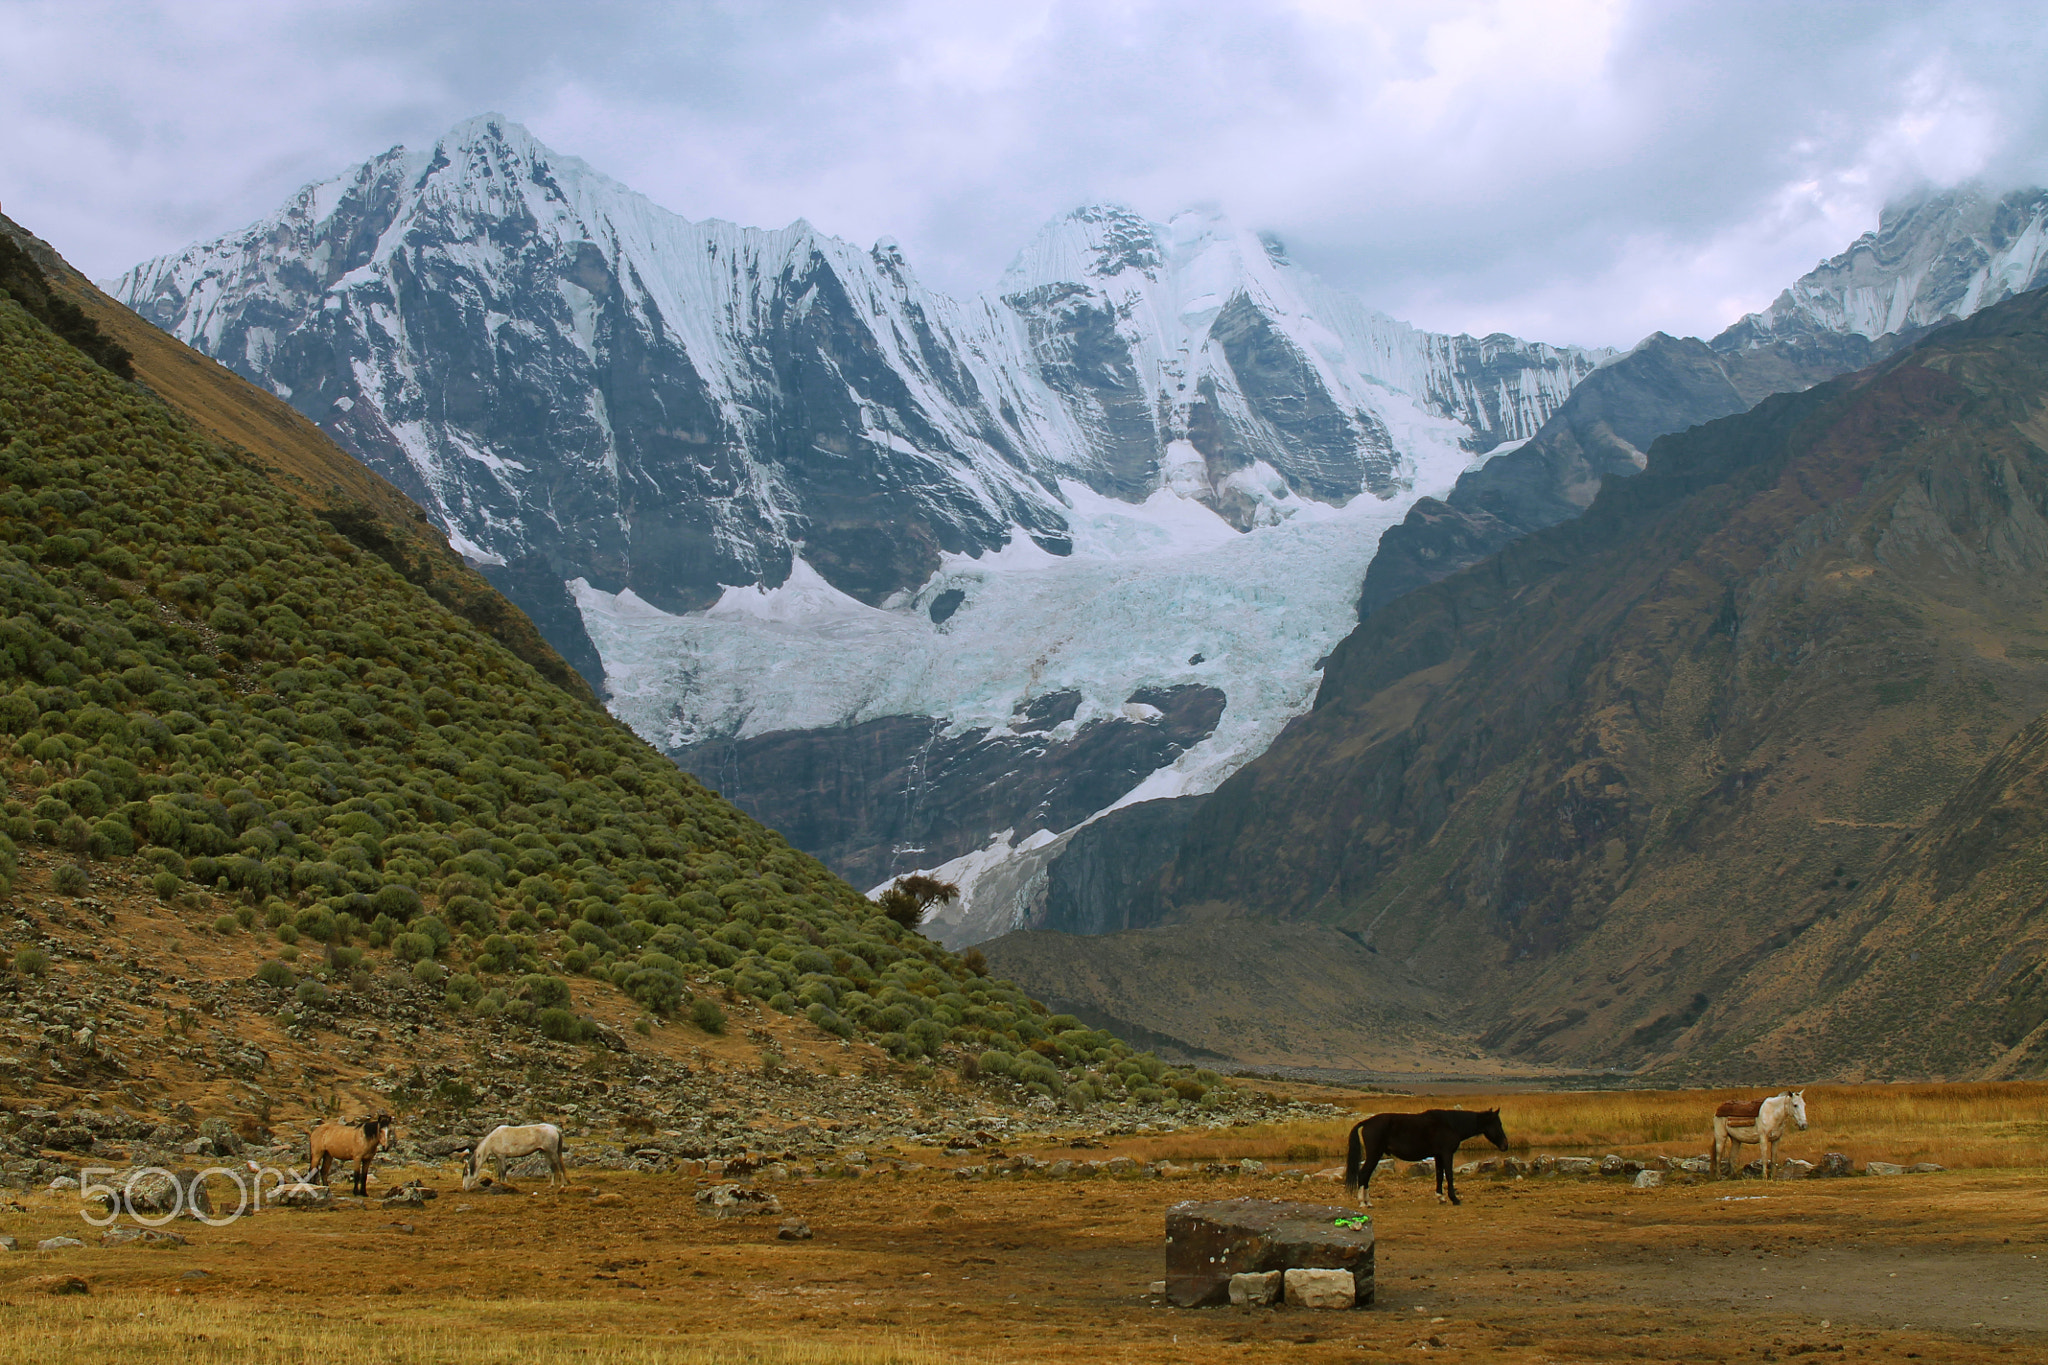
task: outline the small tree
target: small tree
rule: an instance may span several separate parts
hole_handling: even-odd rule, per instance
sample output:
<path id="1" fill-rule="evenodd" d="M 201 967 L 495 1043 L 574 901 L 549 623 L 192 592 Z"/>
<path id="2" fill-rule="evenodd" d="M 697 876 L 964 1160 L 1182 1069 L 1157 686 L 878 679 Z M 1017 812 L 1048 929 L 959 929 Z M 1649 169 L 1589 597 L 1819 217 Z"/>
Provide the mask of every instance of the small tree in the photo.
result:
<path id="1" fill-rule="evenodd" d="M 950 902 L 958 898 L 960 891 L 957 886 L 920 873 L 900 877 L 876 899 L 885 916 L 907 929 L 916 930 L 930 914 L 934 906 Z"/>

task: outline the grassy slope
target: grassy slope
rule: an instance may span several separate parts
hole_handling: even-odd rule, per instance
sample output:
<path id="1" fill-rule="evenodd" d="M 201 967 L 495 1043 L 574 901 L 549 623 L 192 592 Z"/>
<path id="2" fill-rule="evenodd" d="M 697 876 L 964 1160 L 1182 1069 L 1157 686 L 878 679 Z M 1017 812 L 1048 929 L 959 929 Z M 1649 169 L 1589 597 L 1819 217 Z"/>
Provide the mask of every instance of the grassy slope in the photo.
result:
<path id="1" fill-rule="evenodd" d="M 0 230 L 25 246 L 57 293 L 69 299 L 107 336 L 129 352 L 135 376 L 200 431 L 267 471 L 275 485 L 345 538 L 382 559 L 448 609 L 479 626 L 556 685 L 594 707 L 598 704 L 583 679 L 545 642 L 529 620 L 454 552 L 418 506 L 346 453 L 294 408 L 174 339 L 100 291 L 35 236 L 0 215 Z"/>
<path id="2" fill-rule="evenodd" d="M 1242 910 L 1372 930 L 1376 943 L 1492 1025 L 1486 1044 L 1532 1060 L 1659 1066 L 1680 1074 L 1980 1074 L 1997 1064 L 1992 1035 L 1945 1038 L 1948 994 L 2014 978 L 2000 931 L 1976 930 L 1947 946 L 1941 977 L 1893 975 L 1886 990 L 1843 990 L 1876 945 L 1829 929 L 1903 874 L 1893 858 L 2048 702 L 2042 569 L 2048 566 L 2048 462 L 2039 415 L 2048 386 L 2048 298 L 2035 294 L 1989 311 L 1877 369 L 1657 443 L 1646 474 L 1603 492 L 1590 513 L 1378 612 L 1333 655 L 1317 709 L 1209 801 L 1161 892 L 1178 914 L 1197 919 Z M 1892 923 L 1940 923 L 1932 902 Z M 2015 867 L 2015 907 L 2040 883 Z"/>
<path id="3" fill-rule="evenodd" d="M 891 923 L 852 888 L 699 785 L 620 726 L 333 526 L 308 476 L 347 457 L 298 446 L 257 457 L 214 440 L 212 427 L 253 436 L 298 420 L 231 378 L 210 388 L 205 429 L 96 365 L 10 301 L 0 302 L 0 722 L 17 787 L 4 812 L 7 835 L 64 849 L 81 860 L 144 858 L 167 898 L 200 884 L 239 900 L 245 927 L 329 945 L 307 984 L 308 1009 L 345 1008 L 346 990 L 386 953 L 432 980 L 450 965 L 449 1008 L 573 1036 L 559 974 L 584 973 L 613 984 L 657 1015 L 680 1007 L 701 974 L 837 1032 L 866 1032 L 903 1059 L 989 1064 L 1047 1095 L 1154 1103 L 1203 1089 L 1106 1036 L 1044 1014 L 1012 985 L 978 976 L 952 955 Z M 136 337 L 137 374 L 152 374 L 149 338 Z"/>

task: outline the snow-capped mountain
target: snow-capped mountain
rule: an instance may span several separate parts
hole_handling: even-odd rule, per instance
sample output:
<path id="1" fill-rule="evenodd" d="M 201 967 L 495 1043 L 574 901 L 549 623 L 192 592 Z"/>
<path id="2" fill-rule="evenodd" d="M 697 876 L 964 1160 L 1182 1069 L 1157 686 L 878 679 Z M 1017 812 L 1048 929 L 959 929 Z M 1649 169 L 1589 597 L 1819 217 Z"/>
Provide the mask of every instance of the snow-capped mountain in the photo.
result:
<path id="1" fill-rule="evenodd" d="M 1205 790 L 1259 751 L 1312 697 L 1320 659 L 1345 631 L 1379 531 L 1503 443 L 1527 439 L 1606 352 L 1416 331 L 1322 285 L 1267 240 L 1203 211 L 1155 224 L 1116 206 L 1083 207 L 1045 227 L 991 292 L 963 301 L 925 290 L 892 242 L 863 251 L 800 222 L 775 232 L 678 218 L 496 115 L 462 123 L 425 153 L 396 149 L 302 192 L 250 229 L 137 267 L 107 287 L 155 323 L 283 396 L 415 498 L 642 733 L 851 875 L 868 880 L 1053 835 L 1118 802 Z"/>
<path id="2" fill-rule="evenodd" d="M 1859 335 L 1873 340 L 1953 321 L 2036 286 L 2048 272 L 2048 191 L 2031 187 L 1996 196 L 1979 184 L 1890 204 L 1881 213 L 1879 227 L 1798 280 L 1762 313 L 1748 315 L 1712 341 L 1714 349 L 1724 352 L 1816 336 Z"/>

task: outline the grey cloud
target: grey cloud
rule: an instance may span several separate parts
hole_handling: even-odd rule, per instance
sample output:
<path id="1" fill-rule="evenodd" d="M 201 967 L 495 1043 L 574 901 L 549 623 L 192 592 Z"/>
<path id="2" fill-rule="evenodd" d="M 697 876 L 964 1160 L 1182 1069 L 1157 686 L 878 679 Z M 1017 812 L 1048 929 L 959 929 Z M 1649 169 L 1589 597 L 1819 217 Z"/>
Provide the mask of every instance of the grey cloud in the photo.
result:
<path id="1" fill-rule="evenodd" d="M 207 3 L 15 5 L 0 11 L 0 201 L 99 275 L 265 214 L 295 188 L 399 142 L 420 146 L 466 115 L 495 108 L 678 212 L 777 226 L 799 216 L 859 242 L 893 234 L 932 284 L 960 292 L 988 286 L 1037 225 L 1081 201 L 1116 198 L 1160 217 L 1200 200 L 1279 233 L 1300 260 L 1393 313 L 1430 326 L 1625 345 L 1652 328 L 1711 332 L 1871 224 L 1882 200 L 1924 178 L 2042 179 L 2048 99 L 2041 82 L 2043 27 L 2030 4 L 1563 2 L 1542 11 L 1473 1 L 1407 11 L 1316 2 L 1200 6 L 1049 0 L 997 7 L 905 0 L 874 4 Z"/>

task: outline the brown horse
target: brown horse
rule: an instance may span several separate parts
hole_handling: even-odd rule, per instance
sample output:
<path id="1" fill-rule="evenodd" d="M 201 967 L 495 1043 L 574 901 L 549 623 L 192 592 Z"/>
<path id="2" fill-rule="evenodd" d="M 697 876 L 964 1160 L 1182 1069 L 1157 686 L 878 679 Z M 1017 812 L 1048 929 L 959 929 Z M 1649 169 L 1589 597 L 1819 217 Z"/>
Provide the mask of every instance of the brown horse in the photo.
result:
<path id="1" fill-rule="evenodd" d="M 1437 1198 L 1455 1205 L 1461 1203 L 1455 1191 L 1453 1161 L 1457 1147 L 1468 1138 L 1483 1137 L 1504 1151 L 1508 1144 L 1497 1109 L 1484 1111 L 1430 1110 L 1415 1114 L 1380 1113 L 1354 1124 L 1349 1137 L 1346 1170 L 1346 1188 L 1366 1207 L 1370 1207 L 1369 1181 L 1386 1153 L 1407 1161 L 1434 1160 Z"/>
<path id="2" fill-rule="evenodd" d="M 309 1141 L 309 1180 L 322 1184 L 328 1184 L 330 1164 L 335 1160 L 357 1162 L 351 1190 L 358 1197 L 367 1197 L 367 1177 L 371 1162 L 382 1143 L 389 1138 L 393 1125 L 392 1117 L 386 1112 L 373 1117 L 357 1122 L 328 1121 L 313 1129 Z"/>

